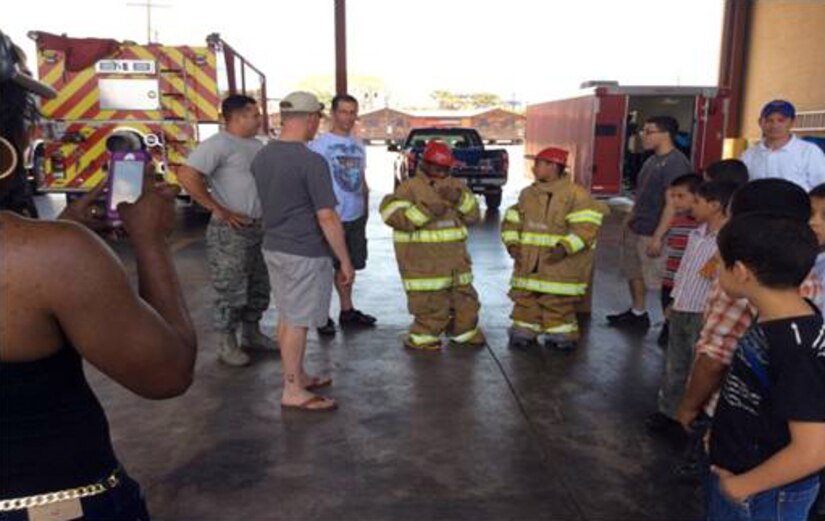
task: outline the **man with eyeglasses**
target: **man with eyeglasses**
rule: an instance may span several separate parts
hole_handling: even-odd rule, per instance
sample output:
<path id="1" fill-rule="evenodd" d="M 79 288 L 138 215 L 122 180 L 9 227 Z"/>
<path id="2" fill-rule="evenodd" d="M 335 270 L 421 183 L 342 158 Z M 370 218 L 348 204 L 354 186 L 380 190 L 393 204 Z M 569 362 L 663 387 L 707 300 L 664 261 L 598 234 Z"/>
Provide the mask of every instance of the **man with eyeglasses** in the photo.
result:
<path id="1" fill-rule="evenodd" d="M 648 289 L 656 289 L 661 286 L 664 270 L 663 241 L 674 213 L 666 198 L 668 188 L 675 179 L 690 172 L 692 168 L 690 161 L 674 144 L 679 125 L 674 118 L 667 116 L 658 116 L 647 119 L 641 132 L 644 150 L 653 151 L 653 155 L 645 161 L 639 175 L 639 183 L 634 206 L 623 227 L 620 255 L 620 270 L 627 279 L 632 302 L 631 307 L 624 312 L 607 316 L 608 326 L 646 331 L 650 326 L 650 320 L 647 312 L 646 297 Z"/>

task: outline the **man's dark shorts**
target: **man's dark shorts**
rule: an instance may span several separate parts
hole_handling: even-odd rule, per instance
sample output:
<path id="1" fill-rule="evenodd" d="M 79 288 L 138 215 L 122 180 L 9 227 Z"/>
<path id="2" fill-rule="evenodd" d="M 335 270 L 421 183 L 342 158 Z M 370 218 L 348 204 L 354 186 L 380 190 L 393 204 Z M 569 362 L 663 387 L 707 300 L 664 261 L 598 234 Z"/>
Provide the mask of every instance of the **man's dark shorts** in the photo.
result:
<path id="1" fill-rule="evenodd" d="M 368 253 L 366 230 L 367 218 L 364 216 L 356 220 L 343 223 L 346 244 L 351 261 L 355 270 L 365 270 Z M 340 268 L 340 264 L 336 258 L 334 263 L 336 271 Z"/>

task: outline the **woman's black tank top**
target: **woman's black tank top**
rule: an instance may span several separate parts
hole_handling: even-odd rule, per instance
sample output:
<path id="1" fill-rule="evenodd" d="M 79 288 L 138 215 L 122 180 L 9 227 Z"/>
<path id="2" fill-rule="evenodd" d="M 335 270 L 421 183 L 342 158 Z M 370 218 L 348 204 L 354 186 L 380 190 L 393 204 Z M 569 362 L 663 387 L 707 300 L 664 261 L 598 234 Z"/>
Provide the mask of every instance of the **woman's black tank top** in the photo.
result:
<path id="1" fill-rule="evenodd" d="M 72 346 L 65 346 L 55 354 L 47 358 L 31 362 L 18 363 L 0 362 L 0 500 L 67 489 L 95 483 L 116 468 L 117 462 L 111 443 L 108 424 L 103 409 L 88 384 L 83 370 L 81 358 Z"/>

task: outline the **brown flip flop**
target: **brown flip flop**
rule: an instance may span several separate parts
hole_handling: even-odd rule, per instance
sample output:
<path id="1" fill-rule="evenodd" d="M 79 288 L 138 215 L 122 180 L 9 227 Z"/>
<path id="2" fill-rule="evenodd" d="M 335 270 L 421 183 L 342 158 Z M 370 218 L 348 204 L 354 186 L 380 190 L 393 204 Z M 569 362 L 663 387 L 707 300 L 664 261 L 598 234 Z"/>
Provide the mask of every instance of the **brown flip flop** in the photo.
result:
<path id="1" fill-rule="evenodd" d="M 311 383 L 305 387 L 304 386 L 305 390 L 310 391 L 319 389 L 331 386 L 333 381 L 331 377 L 316 377 L 311 378 Z"/>
<path id="2" fill-rule="evenodd" d="M 281 408 L 284 409 L 298 410 L 308 412 L 326 412 L 336 410 L 338 406 L 337 402 L 328 398 L 316 395 L 302 403 L 297 405 L 293 405 L 281 404 Z M 324 407 L 312 407 L 313 404 L 323 403 L 328 401 L 331 405 Z"/>

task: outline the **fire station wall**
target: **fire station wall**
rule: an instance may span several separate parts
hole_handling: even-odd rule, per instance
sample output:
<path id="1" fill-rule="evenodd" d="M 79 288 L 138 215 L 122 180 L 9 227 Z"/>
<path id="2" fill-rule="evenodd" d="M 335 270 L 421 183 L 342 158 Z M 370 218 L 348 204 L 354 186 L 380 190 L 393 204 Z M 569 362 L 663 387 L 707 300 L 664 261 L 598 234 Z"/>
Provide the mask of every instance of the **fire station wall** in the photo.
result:
<path id="1" fill-rule="evenodd" d="M 753 2 L 747 51 L 741 125 L 742 137 L 752 141 L 760 138 L 758 120 L 760 111 L 765 102 L 777 98 L 787 99 L 796 105 L 797 111 L 825 110 L 825 0 L 792 1 L 778 0 L 749 0 Z"/>

